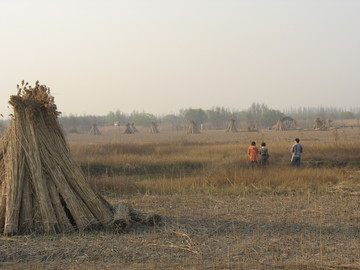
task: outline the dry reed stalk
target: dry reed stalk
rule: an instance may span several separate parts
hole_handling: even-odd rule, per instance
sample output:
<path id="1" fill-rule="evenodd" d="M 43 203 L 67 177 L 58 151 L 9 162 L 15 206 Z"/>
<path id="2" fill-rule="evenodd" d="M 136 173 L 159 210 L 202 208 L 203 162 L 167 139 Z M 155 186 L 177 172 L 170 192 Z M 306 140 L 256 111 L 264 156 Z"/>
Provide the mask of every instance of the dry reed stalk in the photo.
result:
<path id="1" fill-rule="evenodd" d="M 5 221 L 6 205 L 6 186 L 5 182 L 2 182 L 1 187 L 1 191 L 0 196 L 1 194 L 0 203 L 0 232 L 2 232 L 4 228 Z"/>
<path id="2" fill-rule="evenodd" d="M 84 175 L 80 168 L 73 160 L 70 155 L 70 152 L 63 136 L 59 128 L 53 129 L 39 129 L 37 136 L 42 142 L 43 147 L 42 149 L 43 157 L 49 157 L 52 163 L 52 167 L 56 166 L 61 169 L 58 173 L 64 175 L 64 181 L 68 183 L 71 188 L 75 193 L 76 197 L 79 196 L 91 212 L 93 214 L 87 217 L 88 221 L 87 225 L 92 225 L 94 218 L 100 221 L 103 226 L 110 226 L 112 222 L 112 213 L 108 206 L 104 205 L 103 200 L 99 199 L 100 195 L 96 194 L 87 183 Z M 85 223 L 79 226 L 85 228 Z M 42 117 L 39 121 L 45 121 Z M 39 123 L 43 126 L 47 123 Z M 55 122 L 50 124 L 55 126 Z M 51 148 L 52 153 L 48 152 Z M 63 189 L 58 187 L 59 191 Z M 48 165 L 50 168 L 51 164 Z"/>
<path id="3" fill-rule="evenodd" d="M 4 195 L 6 198 L 6 207 L 4 229 L 4 235 L 10 235 L 17 234 L 18 232 L 19 217 L 20 213 L 21 199 L 23 184 L 23 178 L 25 166 L 25 162 L 24 158 L 22 154 L 21 143 L 18 143 L 16 134 L 11 134 L 14 136 L 14 140 L 9 142 L 5 159 L 5 170 L 6 170 L 4 182 L 6 186 L 6 192 Z M 17 127 L 16 126 L 9 132 L 15 132 Z M 10 179 L 17 179 L 17 181 L 13 181 Z"/>
<path id="4" fill-rule="evenodd" d="M 141 212 L 134 209 L 129 205 L 125 203 L 120 203 L 112 207 L 114 214 L 114 227 L 115 231 L 119 232 L 124 231 L 129 225 L 131 220 L 140 223 L 144 225 L 152 226 L 156 225 L 160 225 L 161 221 L 161 216 L 157 215 L 157 214 Z"/>
<path id="5" fill-rule="evenodd" d="M 84 230 L 94 225 L 98 225 L 99 223 L 92 214 L 85 204 L 77 195 L 71 187 L 67 181 L 64 175 L 59 167 L 55 167 L 51 172 L 52 178 L 57 189 L 63 200 L 66 207 L 70 212 L 72 218 L 76 224 L 76 227 L 81 230 Z"/>
<path id="6" fill-rule="evenodd" d="M 161 216 L 158 215 L 153 213 L 147 213 L 138 211 L 134 209 L 131 209 L 130 216 L 133 221 L 146 225 L 150 226 L 159 225 L 161 222 L 162 221 Z"/>
<path id="7" fill-rule="evenodd" d="M 27 173 L 26 174 L 24 178 L 24 186 L 23 190 L 21 207 L 20 211 L 19 232 L 22 233 L 30 233 L 35 230 L 34 229 L 34 220 L 33 199 L 33 195 L 31 183 L 31 178 L 29 174 L 29 170 L 27 169 L 25 173 Z"/>
<path id="8" fill-rule="evenodd" d="M 64 232 L 69 232 L 74 231 L 74 228 L 64 209 L 63 205 L 61 201 L 61 198 L 54 184 L 54 183 L 49 182 L 49 188 L 51 200 L 54 208 L 57 219 L 59 222 L 59 226 L 61 227 L 61 231 Z"/>
<path id="9" fill-rule="evenodd" d="M 128 228 L 130 223 L 130 208 L 128 204 L 121 203 L 119 204 L 118 204 L 113 207 L 114 217 L 113 216 L 114 222 L 114 230 L 117 232 L 122 232 Z"/>
<path id="10" fill-rule="evenodd" d="M 30 132 L 32 140 L 30 140 L 29 150 L 28 155 L 29 166 L 30 172 L 32 176 L 33 184 L 34 189 L 39 201 L 39 208 L 43 222 L 44 228 L 44 232 L 48 234 L 53 234 L 61 231 L 60 226 L 57 221 L 57 220 L 51 200 L 46 177 L 43 170 L 43 163 L 41 159 L 42 157 L 39 150 L 39 144 L 37 140 L 36 133 L 34 126 L 30 125 Z M 27 121 L 31 121 L 30 116 L 29 115 Z"/>
<path id="11" fill-rule="evenodd" d="M 30 232 L 41 233 L 39 234 L 44 233 L 44 228 L 42 219 L 41 214 L 39 210 L 39 201 L 36 199 L 34 199 L 33 209 L 34 219 L 34 230 Z"/>

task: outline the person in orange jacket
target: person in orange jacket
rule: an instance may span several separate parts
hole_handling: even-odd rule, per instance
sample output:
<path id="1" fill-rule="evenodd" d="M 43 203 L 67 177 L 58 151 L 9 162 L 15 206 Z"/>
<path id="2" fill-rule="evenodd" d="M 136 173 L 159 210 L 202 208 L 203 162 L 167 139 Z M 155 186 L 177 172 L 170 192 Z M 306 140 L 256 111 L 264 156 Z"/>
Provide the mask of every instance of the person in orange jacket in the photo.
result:
<path id="1" fill-rule="evenodd" d="M 256 142 L 254 141 L 252 141 L 250 146 L 248 148 L 248 160 L 251 168 L 255 168 L 253 167 L 256 166 L 258 161 L 258 157 L 259 151 L 256 145 Z"/>

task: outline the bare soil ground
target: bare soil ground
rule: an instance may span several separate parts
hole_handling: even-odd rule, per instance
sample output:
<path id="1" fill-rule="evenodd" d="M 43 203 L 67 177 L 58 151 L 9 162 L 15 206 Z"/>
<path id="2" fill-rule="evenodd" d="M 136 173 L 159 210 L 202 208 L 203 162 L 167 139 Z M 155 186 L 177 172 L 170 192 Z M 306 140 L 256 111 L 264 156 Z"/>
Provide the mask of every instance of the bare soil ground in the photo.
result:
<path id="1" fill-rule="evenodd" d="M 0 237 L 0 269 L 7 269 L 360 269 L 360 187 L 355 181 L 331 187 L 322 194 L 311 193 L 275 195 L 217 196 L 208 194 L 190 195 L 135 196 L 127 198 L 122 198 L 121 202 L 129 203 L 136 209 L 149 212 L 153 211 L 163 216 L 163 224 L 158 227 L 148 227 L 134 223 L 126 233 L 116 234 L 104 231 L 54 236 L 30 236 Z M 115 198 L 107 198 L 114 204 L 121 201 Z"/>

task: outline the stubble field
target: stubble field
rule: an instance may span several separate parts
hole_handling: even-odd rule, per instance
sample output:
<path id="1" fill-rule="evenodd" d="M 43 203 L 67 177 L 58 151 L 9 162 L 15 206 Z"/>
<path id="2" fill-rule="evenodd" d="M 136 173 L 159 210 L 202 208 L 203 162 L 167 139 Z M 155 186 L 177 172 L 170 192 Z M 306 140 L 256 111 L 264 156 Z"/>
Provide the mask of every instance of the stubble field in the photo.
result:
<path id="1" fill-rule="evenodd" d="M 51 236 L 32 235 L 8 237 L 0 237 L 0 268 L 7 269 L 360 269 L 360 128 L 352 128 L 324 131 L 299 130 L 282 132 L 267 130 L 251 132 L 226 133 L 222 130 L 205 130 L 200 134 L 186 134 L 186 131 L 160 130 L 160 134 L 149 134 L 145 129 L 136 134 L 124 135 L 118 127 L 101 128 L 102 135 L 68 134 L 67 138 L 74 158 L 83 169 L 91 185 L 111 203 L 126 202 L 136 209 L 161 215 L 163 219 L 161 226 L 150 227 L 133 223 L 125 233 L 117 234 L 110 231 L 99 231 Z M 271 155 L 269 168 L 249 170 L 246 159 L 246 149 L 252 140 L 257 142 L 266 141 Z M 289 167 L 290 149 L 295 137 L 299 137 L 304 148 L 302 167 L 297 169 Z"/>

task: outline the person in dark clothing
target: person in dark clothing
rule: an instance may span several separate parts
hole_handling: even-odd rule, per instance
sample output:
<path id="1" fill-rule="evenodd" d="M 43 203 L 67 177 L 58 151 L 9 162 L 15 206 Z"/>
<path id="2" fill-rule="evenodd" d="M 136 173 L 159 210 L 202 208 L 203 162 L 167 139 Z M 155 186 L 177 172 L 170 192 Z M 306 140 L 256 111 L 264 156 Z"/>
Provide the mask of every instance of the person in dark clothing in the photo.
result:
<path id="1" fill-rule="evenodd" d="M 295 138 L 295 142 L 292 146 L 291 151 L 292 155 L 291 160 L 291 165 L 295 167 L 300 167 L 301 157 L 302 151 L 303 153 L 303 148 L 301 144 L 300 143 L 299 144 L 300 140 L 299 138 Z"/>
<path id="2" fill-rule="evenodd" d="M 267 147 L 266 149 L 266 143 L 264 142 L 261 143 L 261 148 L 259 150 L 260 160 L 260 164 L 261 166 L 265 166 L 269 164 L 269 152 Z"/>

